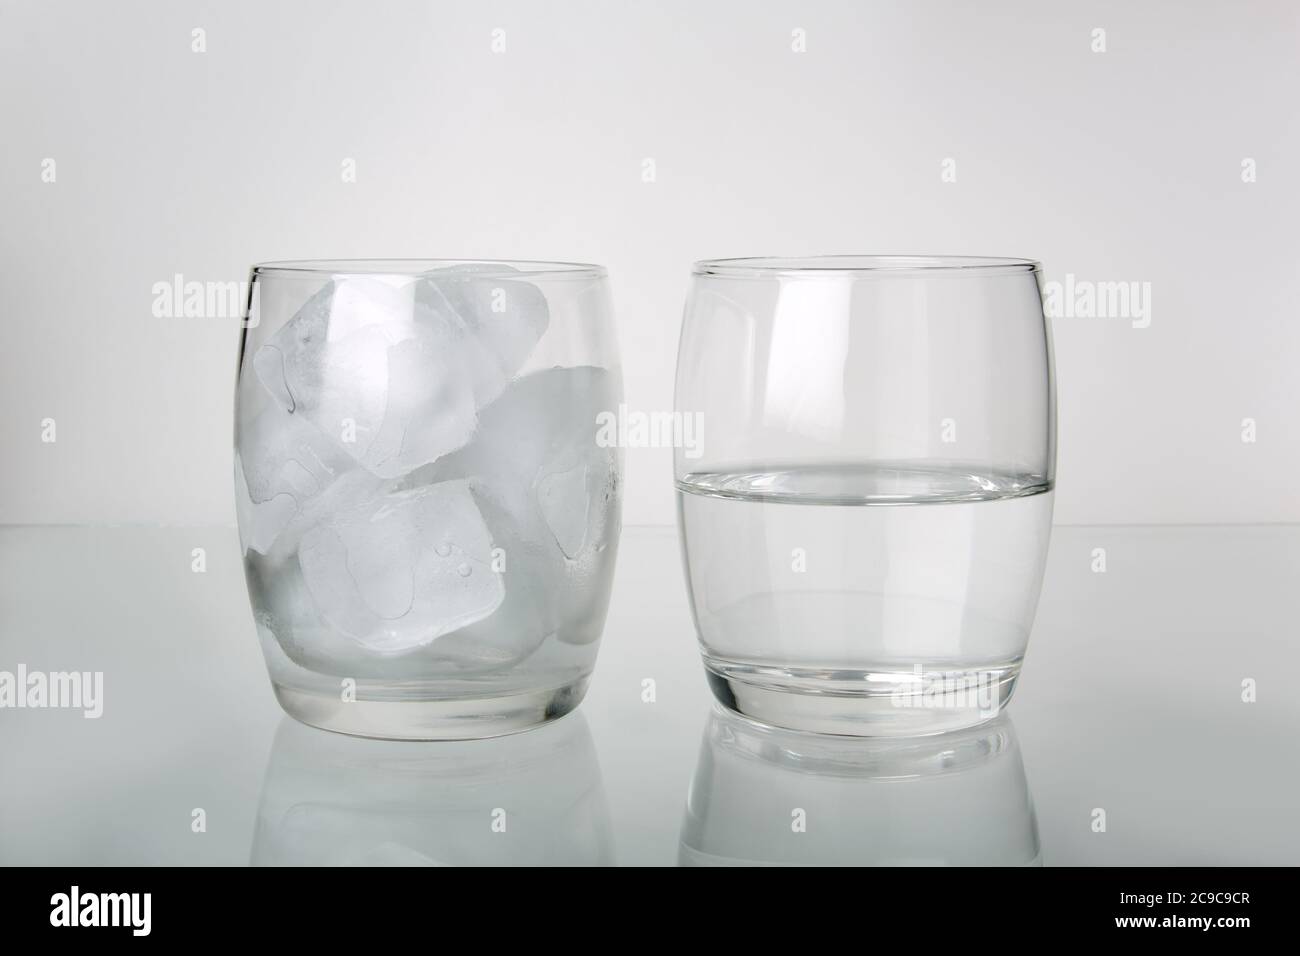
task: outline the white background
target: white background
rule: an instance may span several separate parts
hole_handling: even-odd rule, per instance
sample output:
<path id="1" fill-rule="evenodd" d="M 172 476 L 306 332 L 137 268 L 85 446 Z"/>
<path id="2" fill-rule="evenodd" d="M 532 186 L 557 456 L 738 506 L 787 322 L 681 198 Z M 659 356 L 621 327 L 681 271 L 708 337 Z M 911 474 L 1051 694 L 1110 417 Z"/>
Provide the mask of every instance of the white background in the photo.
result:
<path id="1" fill-rule="evenodd" d="M 237 319 L 154 317 L 154 282 L 245 280 L 250 263 L 280 258 L 387 256 L 541 258 L 602 262 L 611 270 L 631 408 L 670 409 L 677 334 L 690 263 L 702 257 L 887 252 L 1032 256 L 1044 261 L 1045 279 L 1151 282 L 1151 327 L 1138 330 L 1126 319 L 1056 319 L 1060 419 L 1058 523 L 1274 522 L 1300 520 L 1298 384 L 1300 3 L 669 2 L 44 3 L 0 2 L 0 304 L 1 522 L 232 524 L 231 419 Z M 673 522 L 669 451 L 629 452 L 625 520 L 635 525 Z M 1259 181 L 1242 182 L 1242 159 L 1255 159 Z M 1257 442 L 1242 442 L 1242 419 L 1257 421 Z M 57 421 L 57 442 L 41 442 L 44 418 Z M 957 182 L 941 182 L 941 163 L 956 160 Z M 343 160 L 356 161 L 356 183 L 342 182 Z M 192 52 L 194 28 L 205 30 L 206 53 Z M 1093 52 L 1095 28 L 1105 29 L 1106 53 Z M 792 51 L 794 30 L 805 30 L 806 53 Z M 44 160 L 55 160 L 56 181 L 42 182 Z M 643 182 L 644 159 L 654 159 L 656 181 Z M 496 29 L 505 31 L 505 52 L 491 51 Z"/>

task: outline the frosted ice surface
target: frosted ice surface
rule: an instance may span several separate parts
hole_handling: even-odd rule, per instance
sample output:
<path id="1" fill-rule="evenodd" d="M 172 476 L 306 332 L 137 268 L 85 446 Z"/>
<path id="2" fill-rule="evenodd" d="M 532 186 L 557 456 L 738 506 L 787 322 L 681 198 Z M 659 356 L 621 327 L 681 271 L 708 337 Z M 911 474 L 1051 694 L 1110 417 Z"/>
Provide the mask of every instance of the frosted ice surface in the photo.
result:
<path id="1" fill-rule="evenodd" d="M 494 365 L 498 374 L 481 376 L 490 386 L 479 396 L 481 404 L 486 404 L 497 397 L 511 378 L 522 368 L 548 326 L 549 313 L 546 298 L 537 286 L 528 281 L 481 275 L 487 268 L 499 273 L 499 267 L 466 265 L 428 272 L 416 288 L 416 300 L 435 314 L 451 313 L 464 319 Z"/>
<path id="2" fill-rule="evenodd" d="M 539 544 L 547 542 L 571 560 L 594 545 L 603 533 L 616 473 L 616 450 L 596 445 L 596 415 L 609 409 L 615 394 L 613 377 L 604 368 L 552 368 L 524 376 L 513 382 L 505 394 L 482 412 L 479 431 L 472 443 L 432 469 L 431 473 L 473 478 L 476 485 L 521 526 L 540 522 L 547 534 L 536 536 Z"/>
<path id="3" fill-rule="evenodd" d="M 403 491 L 390 491 L 328 516 L 303 534 L 298 553 L 305 582 L 323 615 L 332 625 L 372 650 L 393 654 L 425 645 L 442 635 L 492 615 L 504 598 L 504 584 L 491 566 L 492 538 L 465 481 L 447 481 Z"/>
<path id="4" fill-rule="evenodd" d="M 459 267 L 418 278 L 377 276 L 337 278 L 318 293 L 253 355 L 253 367 L 258 379 L 281 408 L 309 419 L 321 432 L 375 476 L 397 478 L 467 444 L 476 427 L 478 410 L 497 398 L 534 349 L 549 321 L 544 295 L 529 282 L 472 275 Z"/>
<path id="5" fill-rule="evenodd" d="M 299 504 L 298 509 L 283 526 L 269 549 L 258 549 L 275 561 L 283 561 L 294 553 L 306 533 L 334 515 L 365 504 L 392 490 L 396 482 L 378 478 L 362 468 L 354 466 L 342 473 L 318 494 Z"/>
<path id="6" fill-rule="evenodd" d="M 250 549 L 263 553 L 270 549 L 278 536 L 291 520 L 298 507 L 293 495 L 286 493 L 278 494 L 266 501 L 258 502 L 252 499 L 239 455 L 236 450 L 235 472 L 237 519 L 246 551 Z"/>
<path id="7" fill-rule="evenodd" d="M 616 449 L 596 446 L 596 416 L 615 402 L 617 378 L 602 368 L 553 368 L 519 377 L 498 400 L 482 412 L 479 431 L 467 447 L 408 477 L 411 482 L 451 478 L 469 479 L 497 545 L 505 554 L 505 601 L 491 620 L 439 641 L 438 648 L 471 639 L 516 659 L 538 645 L 551 633 L 574 630 L 574 617 L 583 614 L 583 606 L 563 597 L 583 588 L 597 570 L 609 565 L 597 557 L 617 536 Z"/>
<path id="8" fill-rule="evenodd" d="M 601 493 L 609 473 L 609 465 L 598 456 L 587 456 L 571 468 L 548 473 L 539 479 L 537 491 L 541 513 L 562 552 L 569 558 L 578 558 L 586 545 L 592 522 L 593 498 Z"/>
<path id="9" fill-rule="evenodd" d="M 336 476 L 351 466 L 351 460 L 321 435 L 315 427 L 301 418 L 271 407 L 241 425 L 235 456 L 236 506 L 246 548 L 266 553 L 303 504 L 332 483 Z"/>

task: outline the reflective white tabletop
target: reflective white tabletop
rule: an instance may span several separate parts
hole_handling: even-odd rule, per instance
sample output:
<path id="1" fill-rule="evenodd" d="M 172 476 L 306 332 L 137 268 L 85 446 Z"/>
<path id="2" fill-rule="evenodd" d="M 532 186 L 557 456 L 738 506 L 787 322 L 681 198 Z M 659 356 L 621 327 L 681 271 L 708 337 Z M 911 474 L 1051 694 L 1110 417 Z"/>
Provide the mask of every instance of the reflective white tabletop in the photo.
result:
<path id="1" fill-rule="evenodd" d="M 439 744 L 366 741 L 313 730 L 282 716 L 272 697 L 252 626 L 234 529 L 24 527 L 0 529 L 0 670 L 103 672 L 102 717 L 70 709 L 0 708 L 0 864 L 538 863 L 707 864 L 746 862 L 830 863 L 1293 864 L 1300 862 L 1300 770 L 1295 759 L 1300 703 L 1290 679 L 1300 668 L 1295 622 L 1300 616 L 1300 526 L 1263 527 L 1057 527 L 1028 660 L 1008 716 L 976 732 L 912 740 L 863 742 L 776 733 L 715 713 L 697 656 L 673 530 L 626 528 L 611 609 L 591 691 L 577 712 L 539 730 L 497 740 Z M 1096 548 L 1106 549 L 1106 572 L 1094 571 Z M 193 571 L 195 548 L 204 548 L 206 571 Z"/>

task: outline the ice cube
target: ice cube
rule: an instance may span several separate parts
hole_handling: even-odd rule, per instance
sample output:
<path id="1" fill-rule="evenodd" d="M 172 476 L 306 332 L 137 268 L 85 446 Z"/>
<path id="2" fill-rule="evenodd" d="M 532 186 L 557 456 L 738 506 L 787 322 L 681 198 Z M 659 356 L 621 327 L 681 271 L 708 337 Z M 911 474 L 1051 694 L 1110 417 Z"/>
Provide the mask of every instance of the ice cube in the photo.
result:
<path id="1" fill-rule="evenodd" d="M 261 552 L 274 561 L 283 561 L 295 554 L 304 535 L 336 514 L 350 510 L 381 497 L 395 487 L 395 481 L 377 478 L 369 472 L 354 465 L 341 473 L 319 493 L 300 503 L 296 511 L 284 525 L 270 547 Z"/>
<path id="2" fill-rule="evenodd" d="M 478 431 L 470 445 L 405 478 L 409 482 L 456 479 L 468 480 L 504 560 L 505 599 L 494 617 L 438 640 L 435 650 L 474 645 L 497 648 L 516 660 L 537 647 L 549 634 L 572 635 L 585 629 L 578 621 L 590 611 L 588 596 L 606 592 L 595 578 L 613 565 L 599 556 L 617 537 L 619 517 L 617 495 L 617 450 L 596 445 L 596 419 L 599 412 L 612 409 L 617 400 L 617 376 L 603 368 L 552 368 L 522 376 L 481 413 Z"/>
<path id="3" fill-rule="evenodd" d="M 549 312 L 546 298 L 536 285 L 523 280 L 501 278 L 500 271 L 517 271 L 510 267 L 487 266 L 470 263 L 427 273 L 416 287 L 416 302 L 426 305 L 435 314 L 448 310 L 466 323 L 493 363 L 498 375 L 483 377 L 489 387 L 479 396 L 481 405 L 493 401 L 524 365 L 548 327 Z M 490 270 L 494 275 L 483 275 Z"/>
<path id="4" fill-rule="evenodd" d="M 274 406 L 245 415 L 241 405 L 241 424 L 236 441 L 236 502 L 245 548 L 267 553 L 283 530 L 306 501 L 330 485 L 338 474 L 352 467 L 352 462 L 300 415 L 294 415 Z"/>
<path id="5" fill-rule="evenodd" d="M 463 446 L 475 431 L 478 410 L 496 398 L 532 351 L 548 324 L 545 297 L 528 282 L 467 275 L 459 267 L 418 278 L 377 276 L 337 278 L 314 296 L 253 355 L 253 370 L 271 397 L 285 410 L 308 418 L 324 435 L 373 474 L 383 478 L 396 478 Z"/>
<path id="6" fill-rule="evenodd" d="M 367 657 L 358 642 L 341 633 L 323 618 L 314 598 L 305 583 L 297 554 L 281 559 L 250 552 L 245 555 L 245 571 L 261 640 L 269 647 L 271 641 L 293 662 L 312 671 L 344 677 L 358 678 L 387 676 L 381 664 L 391 658 Z"/>
<path id="7" fill-rule="evenodd" d="M 328 623 L 366 647 L 380 653 L 400 653 L 429 644 L 438 637 L 486 618 L 501 605 L 505 591 L 501 578 L 492 568 L 492 540 L 466 481 L 445 481 L 402 491 L 388 491 L 352 507 L 329 514 L 302 535 L 298 555 L 305 583 Z"/>
<path id="8" fill-rule="evenodd" d="M 616 396 L 614 377 L 603 368 L 553 368 L 525 376 L 513 384 L 506 395 L 483 412 L 479 438 L 471 448 L 482 451 L 477 473 L 489 477 L 499 473 L 511 475 L 519 510 L 536 510 L 547 533 L 546 542 L 572 563 L 603 540 L 617 468 L 617 449 L 600 447 L 596 441 L 598 413 L 611 409 Z"/>
<path id="9" fill-rule="evenodd" d="M 475 429 L 477 404 L 471 366 L 456 356 L 461 349 L 452 332 L 436 341 L 423 331 L 418 337 L 403 341 L 388 350 L 386 407 L 373 442 L 359 461 L 373 473 L 382 477 L 398 477 L 464 445 Z"/>
<path id="10" fill-rule="evenodd" d="M 241 414 L 241 424 L 236 442 L 243 473 L 251 499 L 255 502 L 265 502 L 281 494 L 287 494 L 300 501 L 317 493 L 330 483 L 337 474 L 351 466 L 351 461 L 301 416 L 289 414 L 274 406 L 245 417 Z"/>
<path id="11" fill-rule="evenodd" d="M 421 464 L 463 444 L 473 432 L 475 403 L 466 368 L 454 362 L 454 327 L 442 325 L 443 341 L 436 340 L 433 325 L 415 321 L 414 280 L 358 277 L 333 281 L 313 297 L 254 354 L 253 368 L 266 390 L 285 410 L 308 420 L 337 447 L 381 478 L 404 474 L 406 460 Z M 420 416 L 421 411 L 432 407 L 437 414 Z"/>
<path id="12" fill-rule="evenodd" d="M 570 559 L 580 559 L 592 534 L 598 534 L 597 519 L 604 504 L 601 500 L 612 477 L 611 452 L 583 455 L 571 468 L 563 469 L 563 461 L 537 481 L 538 500 L 542 515 L 562 552 Z"/>
<path id="13" fill-rule="evenodd" d="M 292 495 L 285 493 L 275 495 L 268 500 L 257 502 L 252 499 L 239 453 L 235 451 L 236 510 L 238 526 L 240 530 L 245 553 L 249 550 L 265 553 L 271 548 L 279 534 L 288 524 L 299 507 Z"/>
<path id="14" fill-rule="evenodd" d="M 601 509 L 586 507 L 595 496 L 577 493 L 592 475 L 602 490 L 616 472 L 616 449 L 597 445 L 597 416 L 617 402 L 616 377 L 605 369 L 592 367 L 554 368 L 527 374 L 512 383 L 506 393 L 480 413 L 480 425 L 472 443 L 435 465 L 409 475 L 412 484 L 435 476 L 471 478 L 512 513 L 547 511 L 551 542 L 571 557 L 598 534 Z"/>

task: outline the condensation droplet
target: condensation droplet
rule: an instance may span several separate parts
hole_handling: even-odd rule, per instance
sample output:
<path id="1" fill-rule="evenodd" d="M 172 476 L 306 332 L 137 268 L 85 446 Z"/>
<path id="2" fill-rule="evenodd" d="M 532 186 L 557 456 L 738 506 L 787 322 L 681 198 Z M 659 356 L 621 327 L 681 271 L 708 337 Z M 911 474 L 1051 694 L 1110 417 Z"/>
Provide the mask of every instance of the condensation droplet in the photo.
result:
<path id="1" fill-rule="evenodd" d="M 463 563 L 458 566 L 457 570 L 460 576 L 467 577 L 473 572 L 471 568 L 467 563 Z"/>

